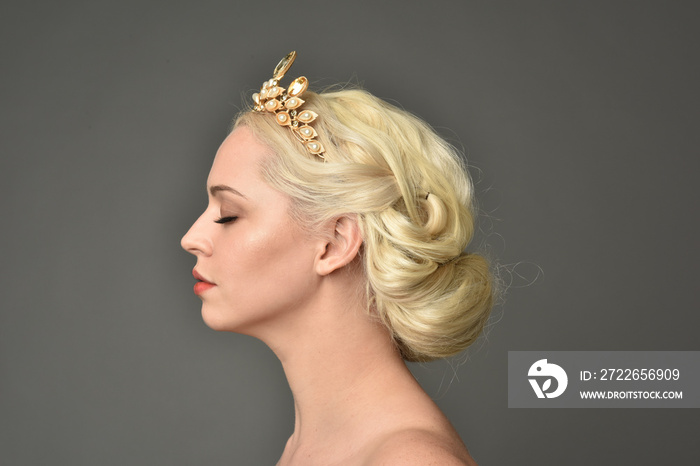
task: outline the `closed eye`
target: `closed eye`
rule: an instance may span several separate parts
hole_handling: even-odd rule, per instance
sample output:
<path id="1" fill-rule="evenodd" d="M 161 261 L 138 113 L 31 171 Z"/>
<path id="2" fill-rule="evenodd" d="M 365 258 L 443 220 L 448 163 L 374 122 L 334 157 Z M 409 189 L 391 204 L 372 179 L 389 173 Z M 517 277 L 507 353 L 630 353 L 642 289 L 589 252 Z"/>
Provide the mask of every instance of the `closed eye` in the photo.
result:
<path id="1" fill-rule="evenodd" d="M 214 223 L 223 224 L 229 223 L 234 221 L 239 217 L 233 216 L 225 216 L 227 217 L 222 217 L 214 221 L 216 222 Z"/>

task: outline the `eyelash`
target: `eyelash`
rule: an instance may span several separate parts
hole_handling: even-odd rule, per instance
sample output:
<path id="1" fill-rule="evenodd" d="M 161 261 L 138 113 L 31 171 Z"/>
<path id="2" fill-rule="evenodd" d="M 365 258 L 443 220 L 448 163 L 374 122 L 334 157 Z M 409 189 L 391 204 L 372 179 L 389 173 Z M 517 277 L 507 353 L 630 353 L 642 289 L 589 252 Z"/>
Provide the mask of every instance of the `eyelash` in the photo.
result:
<path id="1" fill-rule="evenodd" d="M 225 216 L 227 217 L 222 217 L 216 220 L 215 219 L 215 223 L 220 224 L 224 224 L 229 223 L 234 221 L 239 217 L 231 216 Z"/>

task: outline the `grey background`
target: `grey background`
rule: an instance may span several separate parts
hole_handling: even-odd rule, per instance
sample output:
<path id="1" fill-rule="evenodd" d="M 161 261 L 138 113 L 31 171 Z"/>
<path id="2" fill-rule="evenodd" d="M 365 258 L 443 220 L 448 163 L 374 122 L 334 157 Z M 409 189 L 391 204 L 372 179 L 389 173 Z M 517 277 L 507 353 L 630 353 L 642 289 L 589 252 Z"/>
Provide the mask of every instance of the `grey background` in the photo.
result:
<path id="1" fill-rule="evenodd" d="M 468 353 L 466 365 L 439 363 L 415 367 L 416 375 L 447 413 L 480 464 L 696 464 L 698 410 L 532 410 L 507 408 L 507 350 L 697 350 L 698 179 L 699 116 L 698 9 L 693 2 L 559 1 L 401 1 L 309 2 L 73 0 L 69 1 L 3 1 L 0 12 L 1 106 L 0 212 L 2 217 L 0 347 L 0 463 L 9 465 L 274 464 L 292 427 L 292 402 L 279 362 L 262 343 L 247 337 L 212 332 L 200 320 L 198 299 L 191 293 L 193 258 L 179 249 L 179 239 L 206 203 L 204 184 L 212 157 L 241 101 L 268 78 L 276 62 L 292 48 L 300 53 L 292 74 L 306 74 L 316 86 L 357 79 L 372 92 L 422 116 L 467 151 L 484 213 L 477 242 L 499 261 L 509 291 L 485 339 Z"/>

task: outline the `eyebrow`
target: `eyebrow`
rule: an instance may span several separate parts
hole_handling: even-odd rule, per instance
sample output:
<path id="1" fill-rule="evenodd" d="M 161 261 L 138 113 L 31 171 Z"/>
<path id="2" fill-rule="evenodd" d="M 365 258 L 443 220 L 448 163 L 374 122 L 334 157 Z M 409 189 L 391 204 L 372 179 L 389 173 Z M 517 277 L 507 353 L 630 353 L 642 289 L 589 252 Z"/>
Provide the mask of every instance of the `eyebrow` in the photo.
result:
<path id="1" fill-rule="evenodd" d="M 209 188 L 209 191 L 212 196 L 217 196 L 215 195 L 219 192 L 230 192 L 241 197 L 245 199 L 247 199 L 247 197 L 235 189 L 231 187 L 224 185 L 214 185 Z"/>

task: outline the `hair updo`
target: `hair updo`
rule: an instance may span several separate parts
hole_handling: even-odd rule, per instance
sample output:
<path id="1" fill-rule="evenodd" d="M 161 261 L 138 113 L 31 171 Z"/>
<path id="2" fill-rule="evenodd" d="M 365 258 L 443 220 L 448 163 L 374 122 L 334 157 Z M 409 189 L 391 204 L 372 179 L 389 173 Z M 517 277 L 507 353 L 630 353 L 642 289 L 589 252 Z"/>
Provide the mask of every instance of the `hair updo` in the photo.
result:
<path id="1" fill-rule="evenodd" d="M 492 278 L 487 261 L 480 255 L 464 252 L 474 232 L 473 186 L 457 151 L 422 120 L 362 90 L 352 89 L 318 94 L 306 91 L 304 109 L 315 111 L 320 117 L 312 124 L 318 135 L 317 139 L 325 148 L 325 162 L 309 153 L 288 128 L 279 126 L 272 114 L 245 111 L 236 119 L 235 126 L 245 125 L 275 153 L 261 168 L 264 178 L 274 187 L 292 198 L 292 214 L 311 229 L 344 214 L 356 214 L 363 238 L 362 256 L 370 308 L 389 329 L 404 358 L 410 361 L 427 361 L 457 354 L 476 340 L 488 319 L 492 303 Z"/>

